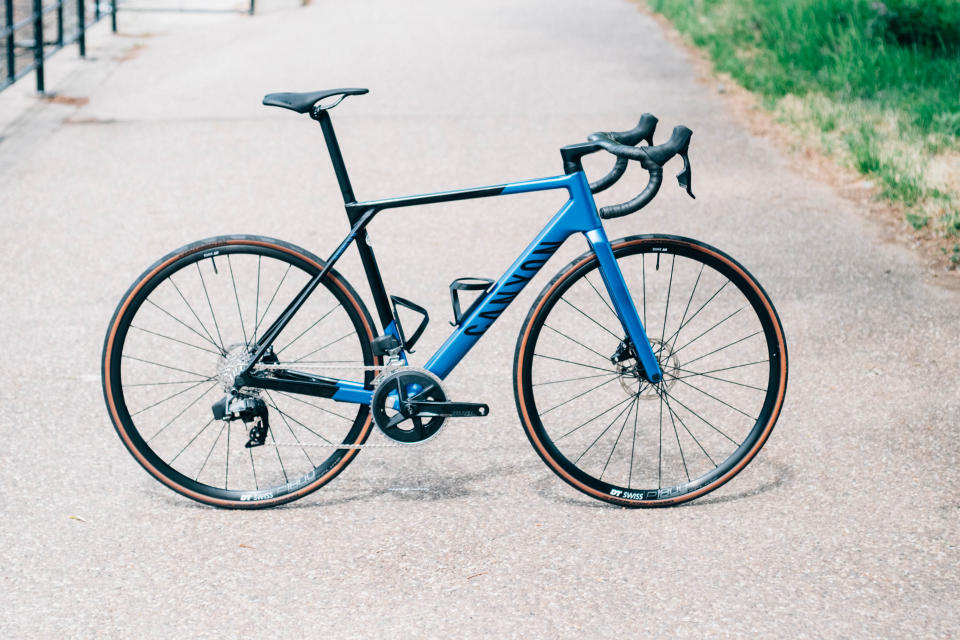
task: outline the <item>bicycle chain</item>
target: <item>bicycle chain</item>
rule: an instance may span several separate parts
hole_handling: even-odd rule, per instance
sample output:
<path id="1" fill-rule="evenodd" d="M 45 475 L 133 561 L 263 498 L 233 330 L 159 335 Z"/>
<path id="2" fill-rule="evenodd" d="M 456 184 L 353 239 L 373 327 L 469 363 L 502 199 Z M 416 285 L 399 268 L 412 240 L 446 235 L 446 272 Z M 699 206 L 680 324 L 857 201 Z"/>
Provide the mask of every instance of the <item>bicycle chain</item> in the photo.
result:
<path id="1" fill-rule="evenodd" d="M 338 365 L 305 363 L 301 365 L 296 363 L 282 364 L 258 364 L 256 369 L 275 370 L 282 370 L 294 368 L 303 369 L 348 369 L 362 371 L 379 371 L 372 384 L 375 389 L 382 379 L 395 372 L 407 369 L 414 370 L 422 370 L 418 368 L 389 361 L 382 365 Z M 353 449 L 406 447 L 417 446 L 436 439 L 439 433 L 424 441 L 404 443 L 394 441 L 386 443 L 343 444 L 327 443 L 298 443 L 264 442 L 263 446 L 268 446 L 276 448 L 285 447 L 301 448 L 305 447 L 335 449 Z"/>

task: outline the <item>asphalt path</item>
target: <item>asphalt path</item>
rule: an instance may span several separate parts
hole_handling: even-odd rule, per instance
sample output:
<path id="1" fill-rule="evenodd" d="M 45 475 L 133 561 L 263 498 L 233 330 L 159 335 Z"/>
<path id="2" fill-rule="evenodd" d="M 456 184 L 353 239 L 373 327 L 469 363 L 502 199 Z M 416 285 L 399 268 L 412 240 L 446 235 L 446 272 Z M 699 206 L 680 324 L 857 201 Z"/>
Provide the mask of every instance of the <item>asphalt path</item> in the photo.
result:
<path id="1" fill-rule="evenodd" d="M 0 448 L 0 631 L 4 637 L 280 637 L 415 638 L 843 637 L 954 637 L 960 628 L 958 571 L 960 298 L 931 281 L 914 255 L 882 241 L 882 232 L 829 187 L 798 174 L 780 150 L 741 127 L 712 88 L 698 83 L 689 60 L 636 5 L 623 1 L 319 2 L 262 4 L 259 15 L 121 13 L 121 35 L 92 31 L 88 62 L 64 51 L 50 61 L 48 86 L 66 100 L 39 103 L 29 92 L 29 78 L 0 95 L 0 270 L 2 274 Z M 348 230 L 320 132 L 308 118 L 259 105 L 265 92 L 368 86 L 370 95 L 349 99 L 332 113 L 358 197 L 376 198 L 556 175 L 562 171 L 558 149 L 594 131 L 629 128 L 645 110 L 659 116 L 663 132 L 681 122 L 693 129 L 694 202 L 669 183 L 649 210 L 608 224 L 610 237 L 654 231 L 690 236 L 720 247 L 751 269 L 777 305 L 790 346 L 790 381 L 784 413 L 760 456 L 730 484 L 684 507 L 645 511 L 617 509 L 574 492 L 543 465 L 523 435 L 514 407 L 510 374 L 516 334 L 535 293 L 583 244 L 571 240 L 447 380 L 451 398 L 488 402 L 490 418 L 451 421 L 436 439 L 420 447 L 367 450 L 328 487 L 286 507 L 260 512 L 217 511 L 176 495 L 149 477 L 126 451 L 108 421 L 100 388 L 99 362 L 106 325 L 122 292 L 156 257 L 196 239 L 228 232 L 277 236 L 325 256 Z M 383 213 L 371 229 L 389 289 L 428 307 L 434 320 L 412 362 L 420 365 L 446 337 L 447 283 L 460 276 L 497 276 L 560 204 L 549 194 L 464 202 Z M 351 251 L 341 270 L 359 288 L 363 273 Z M 610 196 L 631 196 L 639 177 Z"/>

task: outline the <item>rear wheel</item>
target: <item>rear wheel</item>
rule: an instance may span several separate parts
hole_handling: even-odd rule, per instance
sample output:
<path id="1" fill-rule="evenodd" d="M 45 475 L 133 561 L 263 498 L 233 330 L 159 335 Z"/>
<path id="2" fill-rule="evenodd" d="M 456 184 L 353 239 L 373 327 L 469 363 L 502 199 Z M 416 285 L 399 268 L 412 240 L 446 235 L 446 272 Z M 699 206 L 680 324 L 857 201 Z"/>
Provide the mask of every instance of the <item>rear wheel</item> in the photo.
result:
<path id="1" fill-rule="evenodd" d="M 746 270 L 724 253 L 697 241 L 676 237 L 635 236 L 610 243 L 665 377 L 654 385 L 642 380 L 635 357 L 615 357 L 624 352 L 625 335 L 602 281 L 594 253 L 586 253 L 563 269 L 542 291 L 521 329 L 515 357 L 515 389 L 518 411 L 532 445 L 550 468 L 569 484 L 595 498 L 631 507 L 668 506 L 696 498 L 726 483 L 754 457 L 767 439 L 780 413 L 787 381 L 787 352 L 781 324 L 767 294 Z"/>
<path id="2" fill-rule="evenodd" d="M 117 431 L 129 451 L 148 472 L 171 489 L 196 500 L 216 506 L 250 508 L 272 506 L 301 497 L 331 481 L 357 454 L 357 450 L 343 447 L 364 442 L 372 429 L 368 407 L 278 391 L 244 390 L 244 395 L 267 409 L 269 426 L 260 446 L 245 447 L 252 438 L 249 423 L 215 420 L 211 406 L 230 393 L 233 378 L 249 360 L 251 347 L 324 263 L 307 251 L 276 240 L 252 236 L 224 236 L 198 242 L 171 253 L 150 267 L 124 295 L 108 328 L 103 355 L 104 398 Z M 274 343 L 276 366 L 307 370 L 313 367 L 343 368 L 342 374 L 358 374 L 357 368 L 376 364 L 370 346 L 374 325 L 357 293 L 332 269 Z M 366 372 L 366 383 L 372 383 L 373 371 Z"/>

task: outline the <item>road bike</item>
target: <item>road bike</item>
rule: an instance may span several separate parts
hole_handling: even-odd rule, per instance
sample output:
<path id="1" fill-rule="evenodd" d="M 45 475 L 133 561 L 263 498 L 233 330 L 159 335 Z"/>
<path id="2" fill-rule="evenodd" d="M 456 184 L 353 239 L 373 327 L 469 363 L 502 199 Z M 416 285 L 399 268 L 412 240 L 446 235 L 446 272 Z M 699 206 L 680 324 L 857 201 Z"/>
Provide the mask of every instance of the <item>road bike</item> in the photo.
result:
<path id="1" fill-rule="evenodd" d="M 658 194 L 665 162 L 678 155 L 684 163 L 677 182 L 691 195 L 690 129 L 677 125 L 667 143 L 653 145 L 657 119 L 646 113 L 630 131 L 593 133 L 586 142 L 562 147 L 562 176 L 407 197 L 365 201 L 356 200 L 328 112 L 347 97 L 368 93 L 366 89 L 337 89 L 307 93 L 268 94 L 262 103 L 303 113 L 320 123 L 345 206 L 351 230 L 326 261 L 292 244 L 255 235 L 217 236 L 179 248 L 148 267 L 123 296 L 108 326 L 102 360 L 103 390 L 110 417 L 126 448 L 152 476 L 178 493 L 210 505 L 235 508 L 267 508 L 300 498 L 330 482 L 357 456 L 376 425 L 390 445 L 412 445 L 435 437 L 448 418 L 488 416 L 487 404 L 450 400 L 442 382 L 570 235 L 584 235 L 590 249 L 562 268 L 542 289 L 519 331 L 513 367 L 515 399 L 523 429 L 538 455 L 564 481 L 589 496 L 621 506 L 654 507 L 681 504 L 722 486 L 746 466 L 767 440 L 783 406 L 788 371 L 785 335 L 771 299 L 748 271 L 722 251 L 692 239 L 668 235 L 635 235 L 609 241 L 601 221 L 639 211 Z M 375 216 L 386 209 L 548 190 L 566 190 L 567 201 L 498 279 L 458 278 L 450 286 L 454 331 L 421 368 L 410 366 L 407 359 L 429 322 L 428 312 L 410 300 L 387 294 L 366 229 Z M 646 187 L 628 202 L 598 209 L 592 196 L 618 182 L 632 159 L 650 173 Z M 357 292 L 333 266 L 352 244 L 357 247 L 379 320 L 379 329 Z M 603 150 L 616 158 L 613 169 L 597 181 L 587 181 L 581 158 Z"/>

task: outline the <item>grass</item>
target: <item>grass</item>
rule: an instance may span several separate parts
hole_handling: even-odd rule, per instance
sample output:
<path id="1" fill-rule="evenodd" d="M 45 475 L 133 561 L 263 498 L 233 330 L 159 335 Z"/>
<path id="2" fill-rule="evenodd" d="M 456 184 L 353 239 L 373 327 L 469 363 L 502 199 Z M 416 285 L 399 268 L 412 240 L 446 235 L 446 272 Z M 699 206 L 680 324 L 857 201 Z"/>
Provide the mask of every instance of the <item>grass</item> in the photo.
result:
<path id="1" fill-rule="evenodd" d="M 666 16 L 712 58 L 716 68 L 761 97 L 762 103 L 779 120 L 797 129 L 822 150 L 875 181 L 883 198 L 903 206 L 910 225 L 947 238 L 960 235 L 960 1 L 950 0 L 646 0 L 652 9 Z"/>

